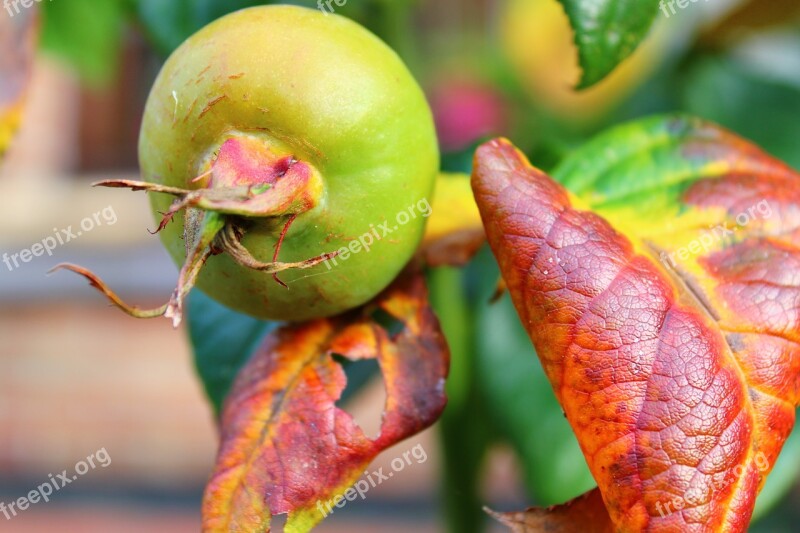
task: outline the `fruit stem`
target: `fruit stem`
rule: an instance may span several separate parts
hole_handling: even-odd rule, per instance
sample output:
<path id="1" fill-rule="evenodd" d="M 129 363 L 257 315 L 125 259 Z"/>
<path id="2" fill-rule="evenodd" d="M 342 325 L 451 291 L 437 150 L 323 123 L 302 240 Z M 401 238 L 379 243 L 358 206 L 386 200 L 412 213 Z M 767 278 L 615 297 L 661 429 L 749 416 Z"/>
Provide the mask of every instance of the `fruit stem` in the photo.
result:
<path id="1" fill-rule="evenodd" d="M 298 215 L 294 213 L 289 219 L 283 228 L 279 237 L 279 239 L 275 246 L 275 251 L 273 255 L 273 262 L 277 262 L 280 251 L 284 240 L 287 233 L 293 222 L 294 222 Z M 288 290 L 288 286 L 284 282 L 280 280 L 277 273 L 273 273 L 273 279 L 278 283 Z"/>
<path id="2" fill-rule="evenodd" d="M 327 253 L 313 258 L 298 262 L 291 262 L 287 263 L 274 261 L 266 263 L 256 259 L 241 243 L 242 230 L 236 224 L 229 224 L 219 236 L 217 243 L 223 251 L 231 256 L 235 261 L 241 265 L 254 270 L 262 271 L 267 273 L 274 274 L 291 269 L 307 269 L 315 266 L 334 258 L 338 255 L 338 251 Z"/>
<path id="3" fill-rule="evenodd" d="M 168 304 L 155 309 L 143 309 L 137 306 L 129 306 L 123 301 L 98 277 L 92 272 L 77 265 L 69 263 L 61 263 L 49 270 L 48 275 L 60 270 L 69 270 L 82 276 L 88 280 L 91 285 L 107 296 L 110 301 L 117 307 L 129 315 L 138 318 L 154 318 L 163 316 L 166 311 Z"/>
<path id="4" fill-rule="evenodd" d="M 173 293 L 168 303 L 153 309 L 143 309 L 137 306 L 128 305 L 96 275 L 90 271 L 74 264 L 62 263 L 51 269 L 49 273 L 64 269 L 79 274 L 88 280 L 90 284 L 101 292 L 117 307 L 134 318 L 153 318 L 164 316 L 173 320 L 173 326 L 177 328 L 182 320 L 183 300 L 194 286 L 201 270 L 208 258 L 219 252 L 214 245 L 215 239 L 225 226 L 226 221 L 224 216 L 214 213 L 200 212 L 202 229 L 196 242 L 190 243 L 187 239 L 187 259 L 180 273 L 177 287 Z"/>
<path id="5" fill-rule="evenodd" d="M 186 213 L 187 218 L 194 216 L 200 218 L 201 231 L 195 243 L 190 243 L 190 237 L 187 232 L 186 240 L 187 252 L 187 258 L 180 272 L 178 283 L 165 312 L 164 316 L 173 320 L 173 326 L 177 328 L 182 319 L 183 300 L 194 286 L 201 271 L 207 260 L 213 255 L 219 253 L 214 245 L 216 238 L 227 224 L 226 217 L 217 213 L 195 210 Z"/>

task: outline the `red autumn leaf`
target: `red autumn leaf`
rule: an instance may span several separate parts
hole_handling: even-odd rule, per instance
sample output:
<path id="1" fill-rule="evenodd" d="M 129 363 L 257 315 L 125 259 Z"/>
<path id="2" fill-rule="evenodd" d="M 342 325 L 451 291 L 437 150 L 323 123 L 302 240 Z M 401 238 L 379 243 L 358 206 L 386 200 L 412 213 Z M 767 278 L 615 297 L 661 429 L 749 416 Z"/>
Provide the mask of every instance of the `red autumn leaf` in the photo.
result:
<path id="1" fill-rule="evenodd" d="M 261 349 L 239 374 L 222 412 L 222 443 L 215 471 L 205 493 L 203 507 L 204 530 L 209 532 L 248 531 L 269 531 L 271 516 L 288 513 L 286 532 L 308 531 L 325 517 L 317 502 L 328 502 L 354 483 L 379 452 L 425 429 L 438 419 L 445 405 L 444 384 L 449 364 L 449 352 L 437 320 L 428 304 L 427 293 L 422 275 L 404 276 L 363 312 L 284 327 L 270 335 Z M 387 397 L 380 435 L 374 440 L 367 437 L 349 415 L 335 405 L 345 387 L 347 378 L 332 356 L 339 355 L 351 360 L 377 359 L 383 374 Z M 403 326 L 394 336 L 369 316 L 379 308 Z"/>
<path id="2" fill-rule="evenodd" d="M 680 120 L 657 127 L 662 135 L 685 135 L 673 146 L 686 165 L 670 167 L 681 181 L 672 180 L 663 188 L 676 196 L 675 219 L 656 219 L 662 206 L 653 175 L 640 174 L 639 181 L 625 185 L 641 195 L 626 203 L 599 158 L 573 165 L 577 179 L 599 165 L 596 204 L 617 226 L 581 206 L 592 201 L 590 192 L 578 198 L 530 164 L 507 140 L 494 140 L 477 150 L 473 187 L 490 243 L 518 311 L 597 482 L 611 522 L 618 531 L 746 531 L 758 492 L 793 426 L 800 391 L 800 176 L 748 143 L 708 124 Z M 765 201 L 770 208 L 770 220 L 751 217 L 747 226 L 732 224 L 737 214 Z M 634 163 L 633 148 L 646 137 L 629 132 L 618 159 L 628 171 Z M 719 223 L 720 235 L 711 240 L 708 223 Z M 646 164 L 667 160 L 662 152 L 658 157 L 642 156 Z M 632 211 L 640 218 L 625 224 Z M 664 149 L 664 138 L 655 144 Z"/>

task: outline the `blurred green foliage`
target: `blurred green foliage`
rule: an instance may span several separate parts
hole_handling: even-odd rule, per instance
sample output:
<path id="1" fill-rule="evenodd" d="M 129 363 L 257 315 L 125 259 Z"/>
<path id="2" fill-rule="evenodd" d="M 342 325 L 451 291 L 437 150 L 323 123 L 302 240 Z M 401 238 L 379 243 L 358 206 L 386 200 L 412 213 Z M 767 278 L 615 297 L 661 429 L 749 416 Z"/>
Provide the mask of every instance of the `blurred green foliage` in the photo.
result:
<path id="1" fill-rule="evenodd" d="M 161 54 L 165 56 L 169 54 L 191 35 L 210 22 L 228 13 L 241 9 L 264 3 L 257 0 L 227 0 L 223 2 L 216 0 L 134 0 L 138 19 L 149 38 Z"/>
<path id="2" fill-rule="evenodd" d="M 540 505 L 553 505 L 564 502 L 591 489 L 595 484 L 576 440 L 539 362 L 536 353 L 518 317 L 508 294 L 492 305 L 490 299 L 499 278 L 499 271 L 489 251 L 485 250 L 470 268 L 472 277 L 479 285 L 474 303 L 476 310 L 476 319 L 471 330 L 477 350 L 476 371 L 482 378 L 480 383 L 487 410 L 499 431 L 495 434 L 508 441 L 520 458 L 525 484 L 531 496 Z"/>
<path id="3" fill-rule="evenodd" d="M 687 67 L 681 92 L 682 108 L 691 113 L 714 121 L 752 140 L 775 156 L 785 161 L 796 168 L 800 168 L 800 85 L 793 85 L 786 81 L 767 77 L 741 61 L 726 55 L 704 55 L 693 59 Z M 800 58 L 800 48 L 797 52 Z"/>
<path id="4" fill-rule="evenodd" d="M 166 56 L 191 35 L 212 21 L 234 11 L 258 5 L 279 4 L 291 4 L 318 9 L 317 0 L 292 0 L 283 2 L 271 0 L 173 0 L 169 1 L 157 0 L 130 0 L 134 2 L 137 19 L 153 44 L 162 55 Z M 353 0 L 342 6 L 331 4 L 337 14 L 357 20 L 391 42 L 390 37 L 401 21 L 397 20 L 392 23 L 392 17 L 397 16 L 411 5 L 410 0 Z M 399 25 L 403 31 L 408 29 Z"/>
<path id="5" fill-rule="evenodd" d="M 46 2 L 41 3 L 43 23 L 41 38 L 41 45 L 44 50 L 57 56 L 71 64 L 81 77 L 91 84 L 97 85 L 109 82 L 116 73 L 126 21 L 132 0 L 68 0 L 70 1 Z"/>

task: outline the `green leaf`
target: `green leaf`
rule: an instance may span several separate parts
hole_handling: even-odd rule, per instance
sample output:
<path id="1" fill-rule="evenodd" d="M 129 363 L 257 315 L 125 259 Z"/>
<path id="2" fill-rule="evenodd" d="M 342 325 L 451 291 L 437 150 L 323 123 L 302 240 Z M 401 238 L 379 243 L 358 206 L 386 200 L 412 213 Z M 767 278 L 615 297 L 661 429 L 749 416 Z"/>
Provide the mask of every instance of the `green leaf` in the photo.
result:
<path id="1" fill-rule="evenodd" d="M 67 1 L 41 2 L 44 21 L 42 32 L 41 44 L 44 50 L 66 61 L 89 83 L 100 84 L 109 82 L 116 72 L 128 4 L 126 0 L 71 0 Z"/>
<path id="2" fill-rule="evenodd" d="M 685 191 L 699 180 L 719 176 L 726 172 L 745 172 L 760 168 L 764 154 L 749 149 L 739 153 L 736 148 L 742 141 L 714 124 L 695 117 L 678 114 L 653 116 L 614 127 L 597 136 L 564 159 L 553 172 L 553 178 L 560 182 L 593 210 L 619 224 L 626 222 L 646 225 L 651 222 L 663 225 L 663 221 L 681 215 L 687 208 L 682 198 Z M 642 233 L 634 230 L 631 234 Z"/>
<path id="3" fill-rule="evenodd" d="M 477 269 L 476 277 L 483 279 L 474 330 L 477 344 L 476 374 L 481 376 L 483 395 L 491 418 L 514 449 L 522 462 L 526 486 L 539 505 L 561 504 L 596 486 L 575 436 L 554 395 L 529 338 L 524 330 L 508 294 L 495 304 L 489 304 L 488 300 L 499 277 L 499 271 L 490 256 L 482 254 L 476 265 Z"/>
<path id="4" fill-rule="evenodd" d="M 188 300 L 188 328 L 191 341 L 195 351 L 195 364 L 216 414 L 219 414 L 224 401 L 238 372 L 254 353 L 269 332 L 276 328 L 278 324 L 255 319 L 236 312 L 216 302 L 197 289 L 190 293 Z"/>
<path id="5" fill-rule="evenodd" d="M 680 156 L 680 148 L 687 137 L 695 133 L 699 120 L 679 115 L 673 116 L 665 115 L 636 120 L 611 128 L 596 136 L 571 153 L 553 171 L 554 178 L 593 207 L 607 203 L 614 202 L 628 194 L 639 190 L 661 188 L 664 181 L 678 181 L 673 174 L 679 174 L 692 163 Z M 638 177 L 643 168 L 660 171 Z M 667 163 L 671 167 L 663 168 Z"/>
<path id="6" fill-rule="evenodd" d="M 658 0 L 559 0 L 563 5 L 575 34 L 575 42 L 578 48 L 580 64 L 583 70 L 582 78 L 578 88 L 585 89 L 599 82 L 614 70 L 618 64 L 631 55 L 646 35 L 652 24 L 658 11 Z"/>

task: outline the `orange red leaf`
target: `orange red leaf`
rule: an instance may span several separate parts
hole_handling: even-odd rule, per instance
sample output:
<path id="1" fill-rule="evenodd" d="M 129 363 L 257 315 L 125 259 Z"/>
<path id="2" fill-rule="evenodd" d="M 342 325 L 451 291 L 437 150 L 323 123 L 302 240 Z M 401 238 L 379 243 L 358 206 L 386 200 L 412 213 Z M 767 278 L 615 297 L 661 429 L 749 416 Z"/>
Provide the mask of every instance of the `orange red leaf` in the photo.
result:
<path id="1" fill-rule="evenodd" d="M 365 310 L 333 319 L 322 319 L 279 329 L 271 335 L 237 378 L 222 413 L 222 443 L 215 470 L 203 499 L 204 531 L 269 531 L 271 516 L 289 513 L 285 531 L 307 531 L 324 518 L 326 509 L 317 503 L 330 500 L 354 483 L 380 451 L 425 429 L 437 420 L 445 405 L 444 384 L 449 364 L 449 353 L 438 322 L 428 305 L 427 292 L 421 275 L 403 277 Z M 334 354 L 352 360 L 377 359 L 384 377 L 387 397 L 380 434 L 375 440 L 368 438 L 348 414 L 335 405 L 345 387 L 346 377 Z M 379 309 L 398 323 L 400 331 L 394 335 L 371 318 L 371 313 Z"/>
<path id="2" fill-rule="evenodd" d="M 524 512 L 512 513 L 497 513 L 493 511 L 488 511 L 490 515 L 508 527 L 515 533 L 573 533 L 577 531 L 584 533 L 614 533 L 614 528 L 604 504 L 599 490 L 595 489 L 582 496 L 564 504 L 547 508 L 532 508 Z"/>
<path id="3" fill-rule="evenodd" d="M 615 528 L 620 531 L 745 531 L 758 493 L 795 421 L 795 410 L 800 400 L 800 176 L 756 148 L 709 124 L 690 123 L 691 138 L 677 147 L 684 158 L 699 169 L 678 193 L 678 223 L 667 219 L 631 221 L 620 215 L 618 228 L 587 208 L 585 198 L 578 198 L 530 164 L 507 140 L 494 140 L 477 151 L 473 187 L 491 245 L 520 316 L 529 333 L 556 394 L 576 434 Z M 751 216 L 747 224 L 734 229 L 737 215 L 766 200 L 774 216 Z M 714 223 L 732 233 L 701 246 L 700 242 Z M 610 200 L 601 199 L 610 219 L 615 219 Z M 651 228 L 663 223 L 662 233 L 652 233 Z M 687 252 L 668 256 L 685 245 Z M 588 168 L 601 161 L 585 161 Z"/>

